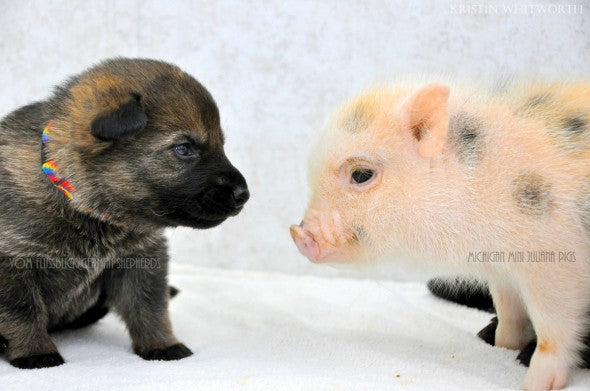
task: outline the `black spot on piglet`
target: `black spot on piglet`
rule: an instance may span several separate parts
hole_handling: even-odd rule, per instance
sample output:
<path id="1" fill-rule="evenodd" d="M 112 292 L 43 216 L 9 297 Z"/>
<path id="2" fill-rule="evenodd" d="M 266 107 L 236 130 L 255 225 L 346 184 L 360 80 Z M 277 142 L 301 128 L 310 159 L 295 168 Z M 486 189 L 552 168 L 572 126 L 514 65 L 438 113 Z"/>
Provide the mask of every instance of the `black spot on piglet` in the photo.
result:
<path id="1" fill-rule="evenodd" d="M 521 175 L 514 179 L 512 196 L 521 212 L 526 214 L 539 216 L 550 212 L 553 207 L 553 201 L 551 193 L 551 187 L 540 175 L 533 173 L 526 173 Z"/>
<path id="2" fill-rule="evenodd" d="M 563 123 L 563 127 L 565 131 L 569 134 L 578 134 L 584 131 L 587 125 L 587 122 L 584 115 L 577 115 L 566 119 Z"/>

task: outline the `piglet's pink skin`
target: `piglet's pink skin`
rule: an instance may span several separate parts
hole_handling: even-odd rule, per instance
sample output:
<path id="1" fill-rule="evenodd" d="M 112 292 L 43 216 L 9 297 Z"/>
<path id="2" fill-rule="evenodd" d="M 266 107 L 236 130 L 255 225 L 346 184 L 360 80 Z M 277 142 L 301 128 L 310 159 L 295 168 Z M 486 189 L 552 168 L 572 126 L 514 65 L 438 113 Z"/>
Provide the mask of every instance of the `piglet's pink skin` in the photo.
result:
<path id="1" fill-rule="evenodd" d="M 499 319 L 495 337 L 496 346 L 520 350 L 536 337 L 538 343 L 523 385 L 526 390 L 560 389 L 565 386 L 570 372 L 579 359 L 580 335 L 586 335 L 590 321 L 590 167 L 590 82 L 567 84 L 515 84 L 492 93 L 440 84 L 410 85 L 372 90 L 357 97 L 334 114 L 310 156 L 309 180 L 312 192 L 308 208 L 301 223 L 290 227 L 291 236 L 302 255 L 316 263 L 369 262 L 373 260 L 399 257 L 431 267 L 434 275 L 444 272 L 476 278 L 489 284 Z M 477 262 L 469 254 L 485 252 L 525 253 L 540 251 L 555 253 L 556 262 Z M 559 261 L 556 257 L 565 252 L 574 255 L 575 261 Z"/>
<path id="2" fill-rule="evenodd" d="M 290 228 L 290 232 L 293 239 L 300 253 L 306 257 L 311 261 L 315 263 L 321 263 L 324 258 L 326 257 L 322 257 L 319 244 L 316 240 L 312 233 L 306 228 L 301 225 L 292 225 Z"/>
<path id="3" fill-rule="evenodd" d="M 342 249 L 346 247 L 348 243 L 355 240 L 357 235 L 353 232 L 344 228 L 340 214 L 336 211 L 326 214 L 311 210 L 300 225 L 292 225 L 290 228 L 291 235 L 299 251 L 311 261 L 315 263 L 337 262 L 343 259 Z"/>

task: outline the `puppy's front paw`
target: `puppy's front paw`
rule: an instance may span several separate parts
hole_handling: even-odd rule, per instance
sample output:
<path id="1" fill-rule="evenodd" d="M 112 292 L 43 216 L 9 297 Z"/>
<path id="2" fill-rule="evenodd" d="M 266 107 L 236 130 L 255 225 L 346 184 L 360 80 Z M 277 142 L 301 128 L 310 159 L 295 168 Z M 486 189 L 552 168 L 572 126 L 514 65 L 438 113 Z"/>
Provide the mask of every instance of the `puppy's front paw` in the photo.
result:
<path id="1" fill-rule="evenodd" d="M 498 319 L 499 318 L 496 317 L 492 318 L 489 324 L 480 331 L 478 332 L 477 336 L 487 343 L 493 346 L 495 345 L 495 338 L 496 330 L 498 323 Z"/>
<path id="2" fill-rule="evenodd" d="M 48 354 L 42 354 L 34 355 L 26 357 L 22 357 L 16 358 L 10 361 L 10 364 L 18 368 L 25 369 L 45 368 L 50 367 L 58 366 L 64 363 L 64 360 L 59 353 L 52 353 Z"/>
<path id="3" fill-rule="evenodd" d="M 168 347 L 160 349 L 154 349 L 144 352 L 137 349 L 136 348 L 135 353 L 141 357 L 146 360 L 165 360 L 163 361 L 178 360 L 190 356 L 194 353 L 182 343 L 178 343 Z"/>

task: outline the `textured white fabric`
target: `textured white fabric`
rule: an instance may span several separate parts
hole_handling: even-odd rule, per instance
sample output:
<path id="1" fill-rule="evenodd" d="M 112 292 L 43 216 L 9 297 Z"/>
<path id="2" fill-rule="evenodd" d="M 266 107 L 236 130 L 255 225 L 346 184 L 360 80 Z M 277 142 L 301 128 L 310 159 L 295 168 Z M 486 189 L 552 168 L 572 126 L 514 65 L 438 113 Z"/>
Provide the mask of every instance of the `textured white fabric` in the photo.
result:
<path id="1" fill-rule="evenodd" d="M 182 291 L 171 303 L 173 324 L 178 337 L 195 352 L 194 356 L 177 362 L 147 362 L 132 354 L 128 335 L 119 319 L 111 314 L 91 328 L 59 334 L 54 338 L 67 364 L 54 368 L 35 370 L 19 370 L 0 359 L 0 389 L 5 390 L 61 390 L 188 389 L 211 390 L 240 389 L 251 390 L 388 390 L 520 389 L 526 369 L 515 362 L 516 352 L 492 347 L 479 340 L 475 335 L 491 318 L 490 314 L 445 302 L 430 295 L 423 284 L 287 275 L 178 266 L 173 268 L 171 282 Z M 590 370 L 579 370 L 572 376 L 569 390 L 586 390 L 590 389 Z"/>

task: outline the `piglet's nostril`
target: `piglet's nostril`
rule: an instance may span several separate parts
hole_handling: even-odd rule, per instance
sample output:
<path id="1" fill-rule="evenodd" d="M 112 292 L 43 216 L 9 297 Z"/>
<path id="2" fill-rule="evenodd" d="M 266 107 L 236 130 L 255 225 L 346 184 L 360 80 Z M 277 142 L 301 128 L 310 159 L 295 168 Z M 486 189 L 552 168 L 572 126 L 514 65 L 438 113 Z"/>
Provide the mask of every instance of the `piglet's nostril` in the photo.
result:
<path id="1" fill-rule="evenodd" d="M 296 225 L 292 225 L 290 228 L 290 231 L 292 238 L 301 254 L 305 256 L 313 262 L 319 261 L 320 253 L 320 248 L 312 233 L 304 227 Z"/>
<path id="2" fill-rule="evenodd" d="M 235 202 L 237 206 L 241 206 L 245 204 L 248 200 L 250 196 L 250 194 L 248 188 L 244 186 L 239 186 L 239 185 L 234 187 L 233 192 L 233 197 Z"/>

